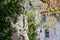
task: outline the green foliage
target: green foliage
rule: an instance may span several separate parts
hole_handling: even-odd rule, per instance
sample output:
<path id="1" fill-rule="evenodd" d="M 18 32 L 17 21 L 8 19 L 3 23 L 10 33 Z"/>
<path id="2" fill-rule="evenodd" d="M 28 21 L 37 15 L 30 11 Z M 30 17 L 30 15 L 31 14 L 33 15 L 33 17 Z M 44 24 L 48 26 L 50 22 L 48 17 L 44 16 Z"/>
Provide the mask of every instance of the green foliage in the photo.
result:
<path id="1" fill-rule="evenodd" d="M 16 0 L 12 1 L 12 0 L 11 1 L 7 0 L 2 0 L 4 1 L 0 1 L 0 15 L 7 17 L 5 16 L 11 16 L 16 13 L 19 7 L 17 4 L 19 2 Z"/>
<path id="2" fill-rule="evenodd" d="M 29 38 L 31 40 L 36 40 L 36 31 L 35 33 L 36 27 L 34 21 L 34 16 L 33 18 L 32 16 L 28 18 L 28 22 L 29 30 L 29 34 L 28 32 Z"/>
<path id="3" fill-rule="evenodd" d="M 34 14 L 30 11 L 28 11 L 30 10 L 26 11 L 26 15 L 28 16 L 28 25 L 29 33 L 28 31 L 29 40 L 36 40 L 36 31 L 35 33 L 36 27 L 34 18 Z"/>
<path id="4" fill-rule="evenodd" d="M 9 24 L 6 20 L 5 22 L 5 18 L 3 17 L 4 16 L 0 17 L 0 40 L 11 40 L 11 36 L 12 34 L 11 31 L 12 33 L 10 26 L 10 22 Z"/>
<path id="5" fill-rule="evenodd" d="M 18 6 L 19 0 L 0 0 L 0 40 L 11 40 L 12 32 L 11 28 L 9 27 L 11 26 L 10 22 L 6 21 L 6 17 L 9 17 L 7 16 L 11 17 L 16 14 L 18 14 L 18 10 L 20 6 L 21 7 L 19 4 Z"/>

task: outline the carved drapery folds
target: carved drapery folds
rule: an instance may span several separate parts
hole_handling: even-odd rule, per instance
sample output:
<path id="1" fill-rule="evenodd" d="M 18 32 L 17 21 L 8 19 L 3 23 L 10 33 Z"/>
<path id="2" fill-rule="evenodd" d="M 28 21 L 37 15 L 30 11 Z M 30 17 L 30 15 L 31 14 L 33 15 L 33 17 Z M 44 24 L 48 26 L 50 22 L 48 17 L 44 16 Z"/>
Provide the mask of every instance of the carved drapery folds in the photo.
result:
<path id="1" fill-rule="evenodd" d="M 27 22 L 27 17 L 22 14 L 20 16 L 18 16 L 18 19 L 17 22 L 15 24 L 13 22 L 11 22 L 11 26 L 12 26 L 12 28 L 15 28 L 15 30 L 17 31 L 17 38 L 18 40 L 29 40 L 28 37 L 27 33 L 28 33 L 28 22 Z M 23 19 L 23 16 L 24 16 L 24 19 Z M 23 20 L 24 20 L 24 21 Z"/>

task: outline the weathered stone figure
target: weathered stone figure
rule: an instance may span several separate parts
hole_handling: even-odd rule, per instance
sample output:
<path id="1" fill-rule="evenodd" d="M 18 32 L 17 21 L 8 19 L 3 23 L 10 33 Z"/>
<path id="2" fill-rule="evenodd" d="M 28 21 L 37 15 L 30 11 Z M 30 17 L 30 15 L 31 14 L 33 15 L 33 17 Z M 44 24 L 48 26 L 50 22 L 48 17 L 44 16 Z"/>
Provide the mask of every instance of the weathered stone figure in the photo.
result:
<path id="1" fill-rule="evenodd" d="M 18 21 L 14 24 L 15 23 L 11 22 L 11 25 L 13 29 L 14 27 L 17 32 L 17 36 L 18 40 L 29 40 L 28 37 L 27 32 L 28 34 L 28 28 L 27 17 L 25 15 L 24 20 L 26 22 L 23 22 L 23 17 L 22 13 L 19 17 L 18 15 Z M 23 36 L 23 38 L 20 37 Z M 24 27 L 23 28 L 23 26 L 24 26 Z"/>

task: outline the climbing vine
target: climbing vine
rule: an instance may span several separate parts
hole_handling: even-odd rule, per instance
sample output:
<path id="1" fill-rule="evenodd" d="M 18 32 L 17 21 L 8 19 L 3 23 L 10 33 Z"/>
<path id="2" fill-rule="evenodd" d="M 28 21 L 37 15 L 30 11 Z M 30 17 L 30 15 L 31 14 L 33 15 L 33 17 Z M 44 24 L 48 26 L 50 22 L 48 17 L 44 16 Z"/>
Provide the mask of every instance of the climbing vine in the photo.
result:
<path id="1" fill-rule="evenodd" d="M 35 24 L 34 16 L 35 16 L 32 12 L 28 10 L 29 11 L 26 11 L 25 15 L 29 18 L 27 19 L 28 21 L 28 34 L 29 40 L 36 40 L 36 32 L 35 31 L 37 26 Z"/>

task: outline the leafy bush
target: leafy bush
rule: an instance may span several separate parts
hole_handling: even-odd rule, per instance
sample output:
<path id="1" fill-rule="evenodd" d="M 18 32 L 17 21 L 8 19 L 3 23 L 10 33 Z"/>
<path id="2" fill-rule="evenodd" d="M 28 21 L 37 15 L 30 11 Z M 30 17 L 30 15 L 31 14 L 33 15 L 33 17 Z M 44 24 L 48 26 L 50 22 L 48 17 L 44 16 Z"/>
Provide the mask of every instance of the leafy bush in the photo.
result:
<path id="1" fill-rule="evenodd" d="M 9 17 L 7 16 L 11 17 L 15 14 L 18 14 L 18 10 L 20 6 L 18 5 L 19 1 L 20 0 L 0 0 L 0 40 L 11 40 L 12 32 L 11 27 L 9 26 L 11 26 L 10 22 L 6 21 L 6 17 Z"/>

